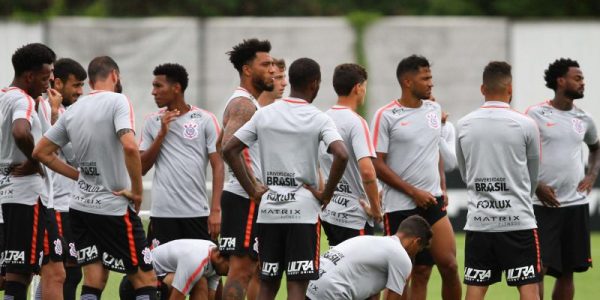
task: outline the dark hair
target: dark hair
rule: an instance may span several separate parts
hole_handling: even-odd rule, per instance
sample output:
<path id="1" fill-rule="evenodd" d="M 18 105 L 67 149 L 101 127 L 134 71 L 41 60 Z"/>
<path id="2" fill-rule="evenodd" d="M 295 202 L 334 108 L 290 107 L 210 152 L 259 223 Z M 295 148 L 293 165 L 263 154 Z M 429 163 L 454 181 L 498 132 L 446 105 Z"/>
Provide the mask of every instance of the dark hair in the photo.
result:
<path id="1" fill-rule="evenodd" d="M 165 75 L 166 79 L 172 84 L 174 83 L 178 83 L 181 85 L 182 91 L 185 91 L 188 85 L 188 74 L 185 68 L 179 64 L 173 63 L 167 63 L 156 66 L 152 74 L 156 76 L 161 75 Z"/>
<path id="2" fill-rule="evenodd" d="M 565 76 L 571 67 L 575 67 L 579 68 L 579 65 L 577 61 L 566 58 L 560 58 L 551 63 L 548 68 L 544 73 L 544 78 L 546 82 L 546 87 L 556 91 L 557 85 L 557 78 Z"/>
<path id="3" fill-rule="evenodd" d="M 491 61 L 485 68 L 483 74 L 483 84 L 488 91 L 497 92 L 503 91 L 506 87 L 506 81 L 512 79 L 511 70 L 511 65 L 506 62 L 502 61 Z"/>
<path id="4" fill-rule="evenodd" d="M 427 221 L 423 217 L 416 215 L 412 215 L 401 222 L 397 231 L 411 237 L 420 238 L 420 245 L 424 248 L 428 247 L 433 234 L 431 227 Z"/>
<path id="5" fill-rule="evenodd" d="M 233 49 L 227 53 L 231 62 L 234 66 L 237 71 L 241 74 L 243 65 L 250 63 L 256 56 L 256 52 L 270 52 L 271 48 L 271 43 L 267 40 L 260 41 L 254 37 L 253 39 L 244 40 L 243 42 L 233 47 Z"/>
<path id="6" fill-rule="evenodd" d="M 289 81 L 292 88 L 301 90 L 306 88 L 308 85 L 316 80 L 320 80 L 321 78 L 320 67 L 318 63 L 312 59 L 308 58 L 299 58 L 293 62 L 290 66 L 288 74 L 289 76 Z"/>
<path id="7" fill-rule="evenodd" d="M 334 71 L 333 80 L 333 85 L 334 89 L 338 96 L 345 96 L 349 95 L 353 88 L 356 84 L 360 84 L 367 80 L 367 73 L 364 67 L 357 64 L 351 63 L 345 63 L 337 66 Z"/>
<path id="8" fill-rule="evenodd" d="M 284 71 L 286 70 L 286 64 L 284 59 L 281 59 L 273 58 L 273 64 L 280 69 Z"/>
<path id="9" fill-rule="evenodd" d="M 100 56 L 95 58 L 89 63 L 88 70 L 88 74 L 91 82 L 97 82 L 95 81 L 106 79 L 110 73 L 114 70 L 120 71 L 117 64 L 111 57 L 107 56 Z"/>
<path id="10" fill-rule="evenodd" d="M 417 72 L 420 68 L 425 67 L 430 67 L 429 61 L 425 57 L 418 55 L 414 54 L 401 60 L 398 65 L 396 72 L 397 80 L 400 81 L 402 75 L 411 72 Z"/>
<path id="11" fill-rule="evenodd" d="M 76 61 L 72 59 L 68 58 L 61 58 L 55 62 L 54 67 L 54 77 L 60 79 L 64 82 L 68 81 L 69 75 L 73 75 L 78 81 L 82 81 L 86 79 L 87 75 L 85 69 Z"/>
<path id="12" fill-rule="evenodd" d="M 52 49 L 41 43 L 32 43 L 23 46 L 17 49 L 12 56 L 12 62 L 15 73 L 15 76 L 19 76 L 28 71 L 37 71 L 41 70 L 44 64 L 52 64 L 56 59 L 56 55 Z"/>

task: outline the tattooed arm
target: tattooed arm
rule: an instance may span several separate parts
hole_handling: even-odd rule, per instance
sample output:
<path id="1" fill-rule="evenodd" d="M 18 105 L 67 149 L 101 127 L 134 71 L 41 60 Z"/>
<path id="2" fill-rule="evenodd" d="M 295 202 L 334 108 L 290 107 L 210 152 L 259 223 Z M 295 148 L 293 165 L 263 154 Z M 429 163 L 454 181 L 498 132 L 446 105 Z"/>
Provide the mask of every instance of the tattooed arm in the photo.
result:
<path id="1" fill-rule="evenodd" d="M 118 131 L 117 134 L 123 147 L 125 163 L 131 182 L 131 191 L 124 190 L 116 193 L 126 197 L 133 202 L 136 212 L 139 212 L 142 200 L 143 187 L 142 184 L 142 169 L 139 150 L 134 134 L 133 129 L 125 128 Z"/>

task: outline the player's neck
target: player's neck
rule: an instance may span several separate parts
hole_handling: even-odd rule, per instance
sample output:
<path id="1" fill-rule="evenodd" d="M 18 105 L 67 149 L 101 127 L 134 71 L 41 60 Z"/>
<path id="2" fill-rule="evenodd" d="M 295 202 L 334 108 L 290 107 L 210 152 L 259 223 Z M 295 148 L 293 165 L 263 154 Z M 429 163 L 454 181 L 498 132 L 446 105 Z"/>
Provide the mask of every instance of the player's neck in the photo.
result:
<path id="1" fill-rule="evenodd" d="M 411 94 L 409 95 L 403 93 L 401 97 L 398 101 L 402 106 L 409 108 L 417 108 L 421 107 L 423 101 L 420 99 Z"/>
<path id="2" fill-rule="evenodd" d="M 177 100 L 166 108 L 170 111 L 177 110 L 179 111 L 181 115 L 186 113 L 191 109 L 189 105 L 187 104 L 183 98 Z"/>
<path id="3" fill-rule="evenodd" d="M 16 87 L 24 91 L 28 94 L 29 94 L 29 92 L 27 88 L 27 85 L 19 78 L 14 78 L 12 84 L 11 82 L 10 87 Z"/>
<path id="4" fill-rule="evenodd" d="M 298 98 L 307 101 L 307 102 L 312 103 L 311 95 L 302 91 L 291 90 L 289 97 L 294 98 Z"/>
<path id="5" fill-rule="evenodd" d="M 552 106 L 558 110 L 569 111 L 573 108 L 573 102 L 574 100 L 567 97 L 563 95 L 556 94 L 554 100 L 553 98 L 550 102 L 551 106 Z"/>
<path id="6" fill-rule="evenodd" d="M 263 107 L 272 104 L 276 99 L 276 95 L 275 97 L 274 93 L 264 91 L 264 92 L 261 93 L 257 100 L 259 104 L 260 107 Z"/>
<path id="7" fill-rule="evenodd" d="M 92 89 L 94 90 L 101 91 L 105 91 L 114 92 L 115 90 L 115 84 L 111 82 L 107 81 L 97 81 L 92 85 Z"/>
<path id="8" fill-rule="evenodd" d="M 349 108 L 353 111 L 356 112 L 358 105 L 358 101 L 355 99 L 351 97 L 347 96 L 339 96 L 338 98 L 337 105 L 342 106 L 348 107 Z"/>
<path id="9" fill-rule="evenodd" d="M 258 99 L 259 98 L 262 91 L 260 91 L 253 85 L 251 81 L 253 79 L 249 78 L 242 78 L 239 86 L 246 90 L 256 99 Z"/>

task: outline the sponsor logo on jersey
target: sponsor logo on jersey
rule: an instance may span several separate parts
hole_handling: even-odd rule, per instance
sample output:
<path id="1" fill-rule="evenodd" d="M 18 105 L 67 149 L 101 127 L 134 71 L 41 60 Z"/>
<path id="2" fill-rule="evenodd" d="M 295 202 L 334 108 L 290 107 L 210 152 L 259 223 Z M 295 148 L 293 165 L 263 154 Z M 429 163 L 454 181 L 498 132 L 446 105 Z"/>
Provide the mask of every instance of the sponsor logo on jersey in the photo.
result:
<path id="1" fill-rule="evenodd" d="M 266 181 L 266 185 L 273 186 L 282 186 L 293 187 L 297 186 L 297 184 L 294 177 L 287 177 L 271 176 L 267 176 Z"/>
<path id="2" fill-rule="evenodd" d="M 151 250 L 147 247 L 145 247 L 142 251 L 143 259 L 146 264 L 151 264 L 153 259 L 152 256 Z"/>
<path id="3" fill-rule="evenodd" d="M 202 114 L 199 112 L 194 112 L 190 115 L 190 119 L 197 119 L 202 117 Z"/>
<path id="4" fill-rule="evenodd" d="M 314 265 L 313 260 L 303 260 L 301 261 L 290 261 L 288 264 L 287 271 L 287 275 L 309 274 L 314 272 Z"/>
<path id="5" fill-rule="evenodd" d="M 114 270 L 119 271 L 125 271 L 125 268 L 123 260 L 119 258 L 116 258 L 110 254 L 105 252 L 103 252 L 102 259 L 104 265 Z"/>
<path id="6" fill-rule="evenodd" d="M 349 207 L 348 206 L 350 199 L 349 199 L 335 193 L 331 200 L 331 202 L 345 207 Z"/>
<path id="7" fill-rule="evenodd" d="M 0 197 L 6 197 L 13 196 L 14 194 L 14 190 L 12 189 L 6 189 L 4 190 L 0 190 Z M 0 185 L 2 184 L 6 184 L 10 183 L 9 177 L 8 176 L 0 180 Z M 6 179 L 7 182 L 4 182 L 3 179 Z"/>
<path id="8" fill-rule="evenodd" d="M 493 183 L 475 183 L 475 190 L 478 192 L 488 192 L 505 191 L 509 191 L 505 182 L 497 182 Z"/>
<path id="9" fill-rule="evenodd" d="M 97 258 L 98 256 L 98 252 L 97 247 L 94 245 L 81 249 L 80 248 L 77 252 L 77 257 L 79 262 L 85 262 L 90 261 Z"/>
<path id="10" fill-rule="evenodd" d="M 428 121 L 428 126 L 433 129 L 437 129 L 440 128 L 440 122 L 437 113 L 433 112 L 428 112 L 430 113 L 427 113 L 426 117 Z"/>
<path id="11" fill-rule="evenodd" d="M 0 164 L 0 175 L 7 176 L 5 175 L 9 175 L 12 169 L 10 165 L 8 164 Z"/>
<path id="12" fill-rule="evenodd" d="M 467 280 L 473 282 L 484 282 L 491 279 L 491 270 L 483 270 L 466 267 L 465 268 L 464 274 L 465 280 Z"/>
<path id="13" fill-rule="evenodd" d="M 2 259 L 3 263 L 7 262 L 11 264 L 24 264 L 25 262 L 25 252 L 23 251 L 9 250 L 5 250 Z"/>
<path id="14" fill-rule="evenodd" d="M 262 264 L 261 273 L 266 276 L 275 276 L 278 274 L 279 268 L 279 263 L 275 262 L 276 263 L 263 262 Z"/>
<path id="15" fill-rule="evenodd" d="M 474 220 L 476 221 L 483 222 L 497 222 L 516 221 L 520 221 L 520 220 L 519 216 L 474 216 Z"/>
<path id="16" fill-rule="evenodd" d="M 183 126 L 183 137 L 187 139 L 195 139 L 198 135 L 198 125 L 197 123 L 193 121 L 188 121 L 190 122 L 186 122 Z"/>
<path id="17" fill-rule="evenodd" d="M 60 239 L 57 239 L 53 241 L 54 246 L 54 250 L 57 255 L 61 256 L 63 251 L 62 247 L 62 243 Z"/>
<path id="18" fill-rule="evenodd" d="M 99 176 L 100 174 L 98 170 L 96 162 L 83 162 L 79 164 L 79 168 L 82 173 L 89 176 Z"/>
<path id="19" fill-rule="evenodd" d="M 301 214 L 301 210 L 299 209 L 272 209 L 266 208 L 259 211 L 263 214 L 267 214 L 286 215 L 299 215 Z"/>
<path id="20" fill-rule="evenodd" d="M 280 194 L 272 190 L 269 190 L 269 192 L 267 195 L 266 199 L 270 201 L 280 202 L 295 201 L 297 201 L 295 197 L 296 193 L 294 192 L 290 192 L 286 194 Z"/>
<path id="21" fill-rule="evenodd" d="M 476 205 L 476 208 L 490 209 L 495 209 L 502 210 L 508 208 L 512 208 L 511 203 L 510 205 L 510 200 L 481 200 L 483 201 L 478 201 Z"/>
<path id="22" fill-rule="evenodd" d="M 524 266 L 510 269 L 508 269 L 506 274 L 507 280 L 508 281 L 520 281 L 535 278 L 536 275 L 533 264 L 528 266 Z"/>
<path id="23" fill-rule="evenodd" d="M 236 238 L 234 237 L 221 237 L 220 241 L 219 239 L 219 244 L 220 250 L 235 250 L 236 240 Z"/>
<path id="24" fill-rule="evenodd" d="M 93 185 L 89 184 L 82 179 L 81 178 L 78 182 L 79 189 L 82 191 L 90 193 L 95 193 L 101 191 L 102 187 L 97 185 Z"/>
<path id="25" fill-rule="evenodd" d="M 323 257 L 323 258 L 328 260 L 332 262 L 334 265 L 338 265 L 337 264 L 344 256 L 343 254 L 336 251 L 332 249 L 324 254 Z"/>
<path id="26" fill-rule="evenodd" d="M 345 181 L 340 181 L 336 187 L 336 191 L 339 192 L 348 194 L 352 194 L 352 192 L 350 188 L 350 185 Z"/>
<path id="27" fill-rule="evenodd" d="M 580 119 L 574 118 L 570 121 L 572 122 L 572 127 L 575 132 L 579 134 L 583 134 L 585 132 L 585 128 L 583 123 Z"/>

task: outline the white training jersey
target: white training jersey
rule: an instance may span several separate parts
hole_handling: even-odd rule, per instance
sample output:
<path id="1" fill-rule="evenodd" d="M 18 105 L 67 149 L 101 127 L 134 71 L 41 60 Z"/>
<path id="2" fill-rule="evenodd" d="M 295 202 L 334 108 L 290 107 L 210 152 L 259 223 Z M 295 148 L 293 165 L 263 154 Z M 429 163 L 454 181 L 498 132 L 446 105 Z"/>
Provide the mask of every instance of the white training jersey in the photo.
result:
<path id="1" fill-rule="evenodd" d="M 40 96 L 37 100 L 38 101 L 37 110 L 38 115 L 40 119 L 42 130 L 42 134 L 48 131 L 52 126 L 51 121 L 51 106 L 48 100 Z M 47 208 L 54 208 L 53 176 L 49 175 L 51 170 L 42 164 L 42 168 L 45 175 L 44 178 L 45 189 L 41 196 L 42 203 L 44 203 Z"/>
<path id="2" fill-rule="evenodd" d="M 259 158 L 260 159 L 258 147 L 256 144 L 243 150 L 242 154 L 248 169 L 252 171 L 251 176 L 258 178 L 261 173 Z M 229 180 L 224 185 L 224 190 L 248 199 L 249 197 L 233 173 L 231 169 L 229 169 Z M 257 100 L 245 89 L 239 86 L 230 97 L 225 106 L 226 108 L 234 98 L 245 98 L 250 100 L 255 106 L 258 111 L 260 107 Z"/>
<path id="3" fill-rule="evenodd" d="M 216 143 L 220 130 L 216 117 L 211 112 L 192 106 L 188 112 L 175 118 L 169 125 L 169 131 L 164 139 L 154 165 L 155 170 L 153 180 L 151 198 L 151 216 L 173 218 L 205 217 L 209 215 L 210 211 L 208 196 L 206 190 L 206 169 L 209 162 L 209 154 L 216 153 Z M 162 109 L 158 112 L 151 115 L 146 119 L 140 143 L 140 151 L 145 151 L 151 146 L 161 128 L 161 118 L 166 110 Z"/>
<path id="4" fill-rule="evenodd" d="M 450 121 L 446 121 L 446 123 L 442 125 L 440 144 L 440 154 L 443 161 L 444 167 L 444 172 L 450 172 L 456 169 L 457 165 L 455 147 L 456 134 L 454 125 Z"/>
<path id="5" fill-rule="evenodd" d="M 71 106 L 45 135 L 49 140 L 61 147 L 71 142 L 76 161 L 80 171 L 76 190 L 71 194 L 70 208 L 94 214 L 119 216 L 125 214 L 130 201 L 126 197 L 114 195 L 113 192 L 132 188 L 126 167 L 122 145 L 117 134 L 118 130 L 126 129 L 135 130 L 134 113 L 130 102 L 125 95 L 106 91 L 93 91 L 88 95 L 84 96 Z"/>
<path id="6" fill-rule="evenodd" d="M 539 132 L 534 121 L 525 115 L 511 109 L 508 103 L 488 100 L 483 106 L 464 117 L 457 123 L 457 135 L 456 152 L 460 172 L 468 190 L 468 210 L 465 230 L 487 232 L 505 232 L 537 228 L 532 203 L 532 196 L 537 183 L 540 154 Z"/>
<path id="7" fill-rule="evenodd" d="M 260 155 L 260 168 L 262 172 L 259 178 L 270 190 L 263 195 L 259 208 L 257 223 L 295 223 L 316 224 L 320 209 L 320 203 L 309 190 L 303 187 L 304 183 L 317 189 L 318 185 L 318 161 L 319 143 L 323 141 L 327 149 L 333 141 L 342 140 L 331 118 L 303 99 L 295 98 L 286 98 L 258 110 L 251 119 L 234 134 L 240 141 L 249 146 L 258 145 Z"/>
<path id="8" fill-rule="evenodd" d="M 588 203 L 586 192 L 577 191 L 578 184 L 585 178 L 585 165 L 583 144 L 593 145 L 599 141 L 596 127 L 591 117 L 575 105 L 570 111 L 563 111 L 555 108 L 547 101 L 531 107 L 525 112 L 537 123 L 540 133 L 542 153 L 544 159 L 540 162 L 539 181 L 548 185 L 554 189 L 558 200 L 562 206 L 580 205 Z M 534 194 L 534 205 L 543 205 L 538 198 Z"/>
<path id="9" fill-rule="evenodd" d="M 218 248 L 213 242 L 205 240 L 195 239 L 179 239 L 157 246 L 151 250 L 153 267 L 157 276 L 163 276 L 169 273 L 175 273 L 172 284 L 172 286 L 183 294 L 187 296 L 196 283 L 203 277 L 207 278 L 208 282 L 208 286 L 210 290 L 216 290 L 219 282 L 220 276 L 217 275 L 211 263 L 210 256 L 212 250 Z"/>
<path id="10" fill-rule="evenodd" d="M 24 119 L 28 121 L 31 127 L 31 134 L 36 144 L 41 138 L 42 134 L 42 124 L 37 112 L 36 112 L 34 99 L 24 91 L 16 87 L 11 87 L 2 90 L 4 91 L 0 96 L 0 118 L 1 122 L 0 127 L 1 134 L 0 157 L 0 167 L 1 171 L 0 180 L 0 203 L 11 203 L 29 205 L 35 205 L 40 197 L 47 192 L 47 188 L 44 182 L 44 178 L 38 174 L 30 175 L 21 177 L 17 177 L 10 175 L 11 168 L 26 161 L 26 157 L 17 146 L 12 133 L 13 123 L 19 119 Z"/>
<path id="11" fill-rule="evenodd" d="M 409 108 L 403 106 L 395 100 L 377 111 L 373 120 L 372 129 L 376 152 L 387 153 L 386 163 L 398 176 L 411 185 L 417 188 L 428 192 L 437 197 L 442 195 L 439 170 L 439 159 L 441 132 L 441 108 L 438 103 L 424 99 L 421 106 L 417 108 Z M 383 206 L 386 213 L 397 211 L 415 209 L 416 205 L 411 197 L 403 192 L 383 183 Z"/>
<path id="12" fill-rule="evenodd" d="M 69 202 L 71 198 L 71 194 L 77 187 L 77 182 L 71 179 L 50 170 L 48 170 L 53 182 L 53 201 L 55 210 L 61 212 L 69 212 Z M 58 158 L 70 165 L 77 168 L 75 161 L 72 144 L 67 142 L 58 152 Z M 58 119 L 65 113 L 65 107 L 61 105 L 58 111 Z"/>
<path id="13" fill-rule="evenodd" d="M 321 256 L 318 280 L 310 281 L 306 295 L 312 300 L 345 300 L 366 299 L 380 292 L 385 288 L 401 295 L 408 280 L 412 267 L 412 262 L 397 236 L 359 236 L 346 240 L 328 251 Z"/>
<path id="14" fill-rule="evenodd" d="M 348 162 L 342 178 L 338 184 L 330 203 L 327 206 L 320 214 L 320 219 L 334 225 L 360 230 L 364 228 L 367 220 L 372 227 L 374 222 L 368 216 L 358 201 L 363 200 L 368 201 L 362 182 L 358 162 L 362 158 L 372 158 L 376 157 L 367 123 L 364 119 L 349 108 L 344 106 L 335 105 L 325 113 L 334 121 L 338 131 L 345 143 L 349 156 Z M 319 152 L 319 161 L 326 180 L 329 176 L 330 170 L 333 162 L 333 155 L 327 152 L 327 147 L 321 142 Z"/>

